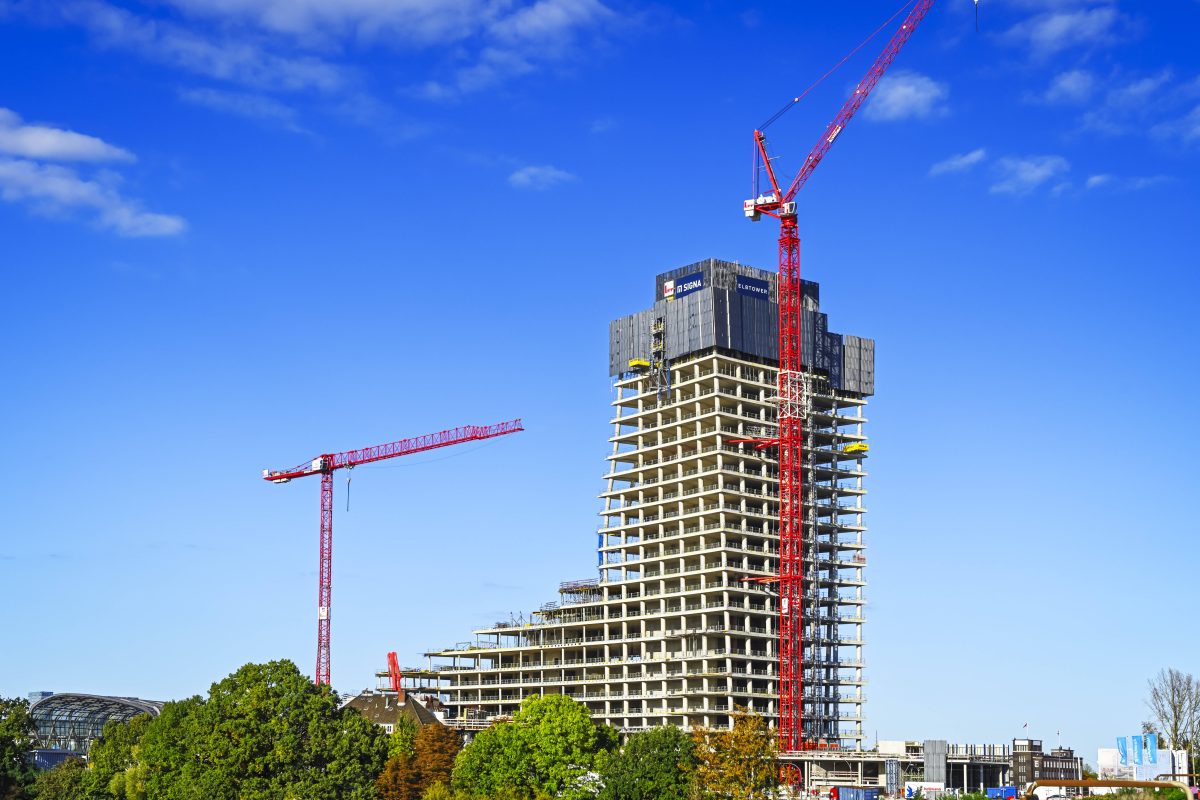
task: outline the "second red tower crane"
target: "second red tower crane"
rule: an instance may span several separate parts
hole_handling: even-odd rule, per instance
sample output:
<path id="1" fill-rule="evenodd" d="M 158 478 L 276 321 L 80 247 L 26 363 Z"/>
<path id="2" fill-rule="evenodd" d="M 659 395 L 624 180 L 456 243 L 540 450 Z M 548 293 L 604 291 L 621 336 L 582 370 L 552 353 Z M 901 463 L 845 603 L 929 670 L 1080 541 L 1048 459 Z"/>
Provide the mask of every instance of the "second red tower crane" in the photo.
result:
<path id="1" fill-rule="evenodd" d="M 320 548 L 318 582 L 318 622 L 315 682 L 319 685 L 330 683 L 330 657 L 332 565 L 333 471 L 472 441 L 482 440 L 517 432 L 524 429 L 520 419 L 489 426 L 465 426 L 367 448 L 334 454 L 323 454 L 291 469 L 279 471 L 263 470 L 263 479 L 275 483 L 285 483 L 297 478 L 320 474 Z"/>

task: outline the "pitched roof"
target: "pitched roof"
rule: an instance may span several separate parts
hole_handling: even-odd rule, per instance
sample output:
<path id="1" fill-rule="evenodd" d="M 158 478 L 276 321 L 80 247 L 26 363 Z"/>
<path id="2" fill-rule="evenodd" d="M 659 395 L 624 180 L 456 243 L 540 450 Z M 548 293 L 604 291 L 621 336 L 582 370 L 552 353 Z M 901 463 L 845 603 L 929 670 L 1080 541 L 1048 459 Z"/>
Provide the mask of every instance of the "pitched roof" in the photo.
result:
<path id="1" fill-rule="evenodd" d="M 419 725 L 445 724 L 415 696 L 407 693 L 399 699 L 394 691 L 365 691 L 345 704 L 356 709 L 366 718 L 379 725 L 396 724 L 402 716 L 411 719 Z"/>

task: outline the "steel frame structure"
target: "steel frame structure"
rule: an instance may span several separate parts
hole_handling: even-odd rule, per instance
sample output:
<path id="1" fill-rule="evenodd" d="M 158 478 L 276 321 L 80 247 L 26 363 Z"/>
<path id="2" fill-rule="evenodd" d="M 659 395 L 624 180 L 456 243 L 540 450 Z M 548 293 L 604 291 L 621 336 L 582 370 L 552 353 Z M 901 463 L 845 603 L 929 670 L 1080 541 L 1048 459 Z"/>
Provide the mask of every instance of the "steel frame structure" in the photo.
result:
<path id="1" fill-rule="evenodd" d="M 932 6 L 935 0 L 915 0 L 906 18 L 810 152 L 787 189 L 782 191 L 767 151 L 764 129 L 802 98 L 797 97 L 754 132 L 755 162 L 752 187 L 754 196 L 743 204 L 744 215 L 755 221 L 764 213 L 780 221 L 778 297 L 779 325 L 779 370 L 778 375 L 779 437 L 763 443 L 778 446 L 780 503 L 779 610 L 779 748 L 783 753 L 805 750 L 803 662 L 804 651 L 802 603 L 804 595 L 803 533 L 804 519 L 803 424 L 806 413 L 806 378 L 802 362 L 802 293 L 800 271 L 800 244 L 794 198 L 870 94 Z M 771 193 L 759 194 L 759 177 L 765 171 Z M 785 766 L 784 779 L 791 783 L 794 777 Z"/>
<path id="2" fill-rule="evenodd" d="M 464 426 L 375 446 L 334 454 L 323 454 L 291 469 L 280 471 L 263 470 L 263 479 L 273 483 L 285 483 L 297 478 L 320 474 L 320 516 L 318 590 L 318 622 L 315 682 L 319 685 L 328 685 L 330 681 L 333 506 L 333 472 L 400 456 L 408 455 L 471 441 L 487 439 L 524 430 L 521 419 L 517 419 L 489 426 Z"/>

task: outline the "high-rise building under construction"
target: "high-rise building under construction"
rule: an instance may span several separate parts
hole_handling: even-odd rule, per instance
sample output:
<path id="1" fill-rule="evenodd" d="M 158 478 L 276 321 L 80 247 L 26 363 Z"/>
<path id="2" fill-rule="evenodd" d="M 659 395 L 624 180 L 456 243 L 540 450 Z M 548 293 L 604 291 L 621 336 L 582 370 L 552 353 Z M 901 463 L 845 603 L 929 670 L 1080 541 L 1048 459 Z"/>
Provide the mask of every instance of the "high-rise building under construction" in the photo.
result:
<path id="1" fill-rule="evenodd" d="M 615 388 L 612 443 L 601 514 L 598 575 L 560 584 L 558 599 L 533 612 L 474 632 L 471 643 L 427 654 L 427 667 L 403 672 L 415 688 L 439 694 L 452 721 L 469 728 L 510 714 L 531 694 L 566 694 L 589 706 L 594 718 L 629 732 L 659 725 L 727 727 L 736 706 L 752 708 L 775 724 L 778 702 L 777 673 L 778 473 L 774 449 L 760 441 L 775 435 L 778 337 L 775 273 L 712 259 L 657 275 L 653 306 L 610 323 L 610 369 Z M 860 749 L 863 739 L 864 528 L 865 403 L 874 390 L 874 341 L 829 332 L 816 283 L 804 282 L 803 359 L 807 377 L 804 467 L 803 709 L 806 741 Z"/>

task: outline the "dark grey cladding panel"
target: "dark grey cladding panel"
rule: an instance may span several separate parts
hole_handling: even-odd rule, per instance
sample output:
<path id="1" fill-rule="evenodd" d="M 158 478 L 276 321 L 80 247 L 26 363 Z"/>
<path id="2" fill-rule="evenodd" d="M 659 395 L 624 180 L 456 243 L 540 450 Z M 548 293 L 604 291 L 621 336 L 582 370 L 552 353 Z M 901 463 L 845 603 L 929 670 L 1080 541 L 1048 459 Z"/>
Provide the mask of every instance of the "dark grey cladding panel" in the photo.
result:
<path id="1" fill-rule="evenodd" d="M 873 395 L 875 388 L 875 343 L 873 339 L 860 339 L 862 351 L 862 368 L 863 372 L 860 387 L 857 391 L 865 395 Z"/>
<path id="2" fill-rule="evenodd" d="M 812 281 L 801 279 L 802 304 L 805 309 L 812 310 L 818 310 L 820 303 L 820 288 L 818 283 Z M 773 301 L 776 298 L 772 297 Z"/>
<path id="3" fill-rule="evenodd" d="M 874 391 L 874 340 L 849 335 L 845 335 L 842 359 L 843 366 L 842 387 L 848 391 L 858 392 L 864 395 L 872 395 Z"/>
<path id="4" fill-rule="evenodd" d="M 845 388 L 843 369 L 843 353 L 844 345 L 842 336 L 838 334 L 825 333 L 822 338 L 822 345 L 818 350 L 817 357 L 815 365 L 816 369 L 825 371 L 831 384 L 836 387 Z"/>
<path id="5" fill-rule="evenodd" d="M 610 323 L 610 365 L 609 374 L 614 376 L 626 372 L 631 359 L 648 359 L 650 355 L 650 326 L 653 319 L 653 310 L 648 310 L 620 318 Z"/>
<path id="6" fill-rule="evenodd" d="M 656 302 L 651 309 L 616 320 L 610 324 L 610 375 L 618 375 L 628 370 L 629 359 L 650 357 L 650 326 L 657 317 L 664 318 L 666 358 L 673 360 L 697 351 L 718 347 L 775 362 L 778 357 L 778 308 L 776 302 L 776 273 L 710 258 L 656 276 Z M 802 363 L 826 373 L 835 387 L 867 395 L 874 393 L 874 341 L 829 332 L 827 316 L 819 311 L 819 284 L 803 280 Z M 661 299 L 664 282 L 696 275 L 703 274 L 703 287 L 669 301 Z M 737 291 L 737 275 L 768 282 L 769 299 Z"/>

